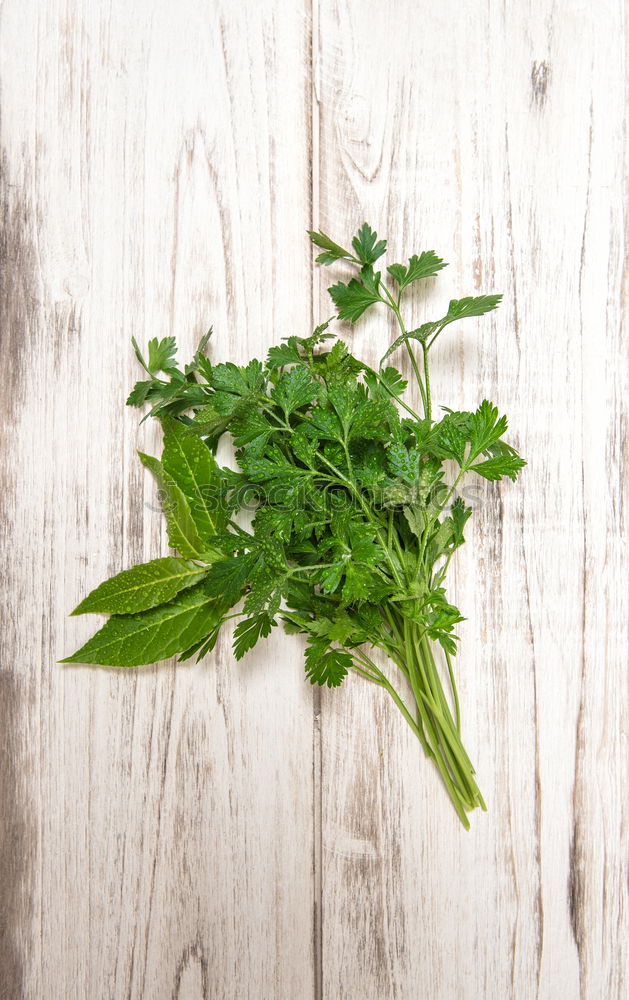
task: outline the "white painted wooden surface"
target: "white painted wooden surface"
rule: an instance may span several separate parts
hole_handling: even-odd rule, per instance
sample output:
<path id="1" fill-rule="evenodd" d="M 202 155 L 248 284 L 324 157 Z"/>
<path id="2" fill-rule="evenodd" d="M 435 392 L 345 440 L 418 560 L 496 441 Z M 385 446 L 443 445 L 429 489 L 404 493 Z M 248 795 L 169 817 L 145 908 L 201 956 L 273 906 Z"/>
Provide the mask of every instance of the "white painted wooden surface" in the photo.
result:
<path id="1" fill-rule="evenodd" d="M 623 492 L 626 474 L 625 13 L 621 0 L 513 4 L 355 0 L 289 6 L 277 0 L 79 3 L 5 0 L 0 9 L 2 272 L 2 635 L 0 799 L 0 997 L 39 1000 L 202 998 L 404 1000 L 408 997 L 621 1000 L 628 990 L 627 813 L 627 568 Z M 467 615 L 459 668 L 466 739 L 489 807 L 466 834 L 394 708 L 358 680 L 320 697 L 302 681 L 299 643 L 281 635 L 237 665 L 227 637 L 203 664 L 123 672 L 57 666 L 55 660 L 85 639 L 93 623 L 65 616 L 87 589 L 113 571 L 166 550 L 153 490 L 133 451 L 156 446 L 154 432 L 122 404 L 137 373 L 128 340 L 176 334 L 184 355 L 212 322 L 217 356 L 243 359 L 328 314 L 324 275 L 313 276 L 303 230 L 315 224 L 345 236 L 367 218 L 399 255 L 432 247 L 452 264 L 415 302 L 418 320 L 452 296 L 499 289 L 506 299 L 497 314 L 450 336 L 434 357 L 436 401 L 472 407 L 486 394 L 509 412 L 514 437 L 530 463 L 519 484 L 487 488 L 452 578 L 457 601 Z M 371 320 L 346 333 L 375 359 L 387 331 Z"/>

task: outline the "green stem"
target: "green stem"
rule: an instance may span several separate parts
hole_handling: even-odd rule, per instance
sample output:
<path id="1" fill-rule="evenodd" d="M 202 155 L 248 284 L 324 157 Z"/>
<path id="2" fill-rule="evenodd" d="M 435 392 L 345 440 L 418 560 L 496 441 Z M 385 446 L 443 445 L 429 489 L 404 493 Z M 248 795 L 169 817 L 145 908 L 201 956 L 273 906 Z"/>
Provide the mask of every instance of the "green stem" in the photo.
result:
<path id="1" fill-rule="evenodd" d="M 450 682 L 455 706 L 455 714 L 457 731 L 460 736 L 461 730 L 460 707 L 457 687 L 455 679 L 450 655 L 446 649 L 445 654 Z"/>
<path id="2" fill-rule="evenodd" d="M 432 420 L 431 393 L 428 357 L 429 355 L 429 350 L 426 344 L 422 344 L 423 351 L 424 373 L 426 399 L 425 412 L 426 418 L 431 424 Z"/>
<path id="3" fill-rule="evenodd" d="M 386 298 L 381 300 L 391 309 L 395 316 L 402 334 L 404 341 L 420 391 L 425 417 L 427 414 L 427 401 L 426 392 L 416 357 L 408 338 L 408 333 L 401 315 L 399 305 L 384 284 L 381 289 L 385 292 Z"/>

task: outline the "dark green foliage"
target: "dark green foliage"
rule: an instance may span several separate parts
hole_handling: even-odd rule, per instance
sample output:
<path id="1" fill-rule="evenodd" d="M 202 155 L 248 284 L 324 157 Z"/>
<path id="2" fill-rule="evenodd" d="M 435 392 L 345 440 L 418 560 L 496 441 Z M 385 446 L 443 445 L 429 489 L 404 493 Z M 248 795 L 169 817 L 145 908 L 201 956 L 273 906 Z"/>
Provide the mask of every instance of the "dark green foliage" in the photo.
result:
<path id="1" fill-rule="evenodd" d="M 457 650 L 455 628 L 463 616 L 446 598 L 444 582 L 450 559 L 462 542 L 472 509 L 456 496 L 463 476 L 470 471 L 488 480 L 515 478 L 524 462 L 503 438 L 508 422 L 487 399 L 474 412 L 446 411 L 439 421 L 433 420 L 427 355 L 444 327 L 458 319 L 479 316 L 497 307 L 500 295 L 452 300 L 446 316 L 407 332 L 399 305 L 406 286 L 437 274 L 446 265 L 432 250 L 412 255 L 407 265 L 393 264 L 386 269 L 396 285 L 389 289 L 372 266 L 386 252 L 386 243 L 365 223 L 346 250 L 323 233 L 309 233 L 323 264 L 343 261 L 356 275 L 329 288 L 340 319 L 355 322 L 373 304 L 385 305 L 394 313 L 401 330 L 376 371 L 360 360 L 328 331 L 329 320 L 304 339 L 294 336 L 269 350 L 266 361 L 211 363 L 206 354 L 208 333 L 188 366 L 176 367 L 174 338 L 150 341 L 146 362 L 135 344 L 136 354 L 149 378 L 135 385 L 129 405 L 149 404 L 164 429 L 163 459 L 139 456 L 156 478 L 167 522 L 169 543 L 182 557 L 166 557 L 122 573 L 94 590 L 76 610 L 110 612 L 113 617 L 69 661 L 129 666 L 179 654 L 180 659 L 200 658 L 215 646 L 220 628 L 230 618 L 241 618 L 234 631 L 234 654 L 239 660 L 281 620 L 286 630 L 306 636 L 306 677 L 314 684 L 338 687 L 351 670 L 384 687 L 392 695 L 428 754 L 433 757 L 463 823 L 468 810 L 483 803 L 459 735 L 458 702 L 455 695 L 455 718 L 443 691 L 431 643 L 442 648 L 455 692 L 451 661 Z M 424 409 L 420 415 L 405 397 L 406 379 L 383 362 L 400 347 L 409 353 Z M 409 709 L 371 653 L 375 649 L 389 656 L 408 686 L 413 706 Z M 227 432 L 236 448 L 236 468 L 220 467 L 213 456 L 218 440 Z M 255 508 L 249 529 L 234 520 L 242 507 Z M 422 351 L 423 374 L 415 358 L 413 345 Z"/>

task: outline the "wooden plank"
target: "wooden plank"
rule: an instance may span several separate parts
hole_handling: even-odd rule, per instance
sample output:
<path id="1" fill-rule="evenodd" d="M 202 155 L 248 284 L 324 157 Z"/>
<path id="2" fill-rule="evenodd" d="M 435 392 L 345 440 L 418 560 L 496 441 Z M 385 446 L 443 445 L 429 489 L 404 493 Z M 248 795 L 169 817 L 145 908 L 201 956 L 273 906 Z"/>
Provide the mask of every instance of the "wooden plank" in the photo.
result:
<path id="1" fill-rule="evenodd" d="M 320 4 L 318 33 L 319 211 L 315 223 L 344 239 L 366 218 L 387 237 L 396 256 L 432 247 L 453 263 L 413 301 L 412 325 L 432 317 L 450 297 L 495 290 L 506 293 L 502 310 L 450 336 L 433 359 L 436 401 L 467 408 L 488 395 L 510 414 L 513 437 L 531 463 L 518 485 L 478 488 L 476 518 L 452 577 L 453 596 L 466 615 L 459 669 L 465 735 L 490 812 L 474 816 L 470 834 L 461 829 L 440 786 L 391 703 L 358 679 L 322 697 L 323 997 L 330 998 L 434 996 L 444 1000 L 478 997 L 625 997 L 627 966 L 626 837 L 626 546 L 622 540 L 623 416 L 626 405 L 626 368 L 622 365 L 623 275 L 623 11 L 620 3 L 498 5 L 445 2 L 421 12 L 413 2 L 387 5 L 328 0 Z M 347 330 L 349 339 L 375 362 L 394 331 L 381 318 Z M 320 314 L 330 314 L 324 294 Z"/>
<path id="2" fill-rule="evenodd" d="M 258 3 L 45 4 L 7 2 L 2 6 L 2 204 L 5 222 L 2 333 L 4 624 L 0 693 L 3 729 L 0 772 L 2 860 L 1 994 L 13 998 L 282 998 L 309 995 L 313 989 L 312 697 L 298 666 L 299 645 L 280 635 L 240 664 L 234 662 L 226 635 L 214 655 L 197 667 L 169 665 L 130 672 L 57 666 L 94 628 L 94 621 L 65 617 L 80 596 L 109 573 L 167 550 L 153 488 L 133 452 L 157 447 L 154 431 L 123 404 L 138 371 L 128 341 L 175 333 L 186 356 L 212 321 L 216 330 L 215 357 L 238 359 L 261 353 L 281 335 L 302 329 L 310 308 L 310 262 L 303 234 L 310 212 L 309 147 L 309 25 L 303 11 L 269 0 Z"/>

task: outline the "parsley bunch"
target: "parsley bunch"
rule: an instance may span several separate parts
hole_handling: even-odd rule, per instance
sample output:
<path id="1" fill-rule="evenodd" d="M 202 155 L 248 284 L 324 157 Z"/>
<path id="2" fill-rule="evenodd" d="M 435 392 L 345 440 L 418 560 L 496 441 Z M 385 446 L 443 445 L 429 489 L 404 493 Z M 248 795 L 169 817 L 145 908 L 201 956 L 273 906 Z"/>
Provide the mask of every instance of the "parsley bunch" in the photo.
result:
<path id="1" fill-rule="evenodd" d="M 487 399 L 473 412 L 444 409 L 434 420 L 428 357 L 444 329 L 454 321 L 495 310 L 501 296 L 488 295 L 452 301 L 443 317 L 408 331 L 401 310 L 406 288 L 438 273 L 446 264 L 431 250 L 387 267 L 388 281 L 374 268 L 387 246 L 365 223 L 347 250 L 319 231 L 309 233 L 324 266 L 341 260 L 355 269 L 355 278 L 329 288 L 339 319 L 356 322 L 368 308 L 383 305 L 393 312 L 401 331 L 375 369 L 359 359 L 329 331 L 331 319 L 305 338 L 293 336 L 242 368 L 230 362 L 212 364 L 207 355 L 208 334 L 189 365 L 177 367 L 174 338 L 149 342 L 147 360 L 133 343 L 147 378 L 137 383 L 127 402 L 137 407 L 148 403 L 165 431 L 162 459 L 139 455 L 158 483 L 171 546 L 177 553 L 122 572 L 93 590 L 72 613 L 97 612 L 112 615 L 103 627 L 66 662 L 132 666 L 171 657 L 200 659 L 213 648 L 223 623 L 238 617 L 232 648 L 239 659 L 281 621 L 286 631 L 305 635 L 305 673 L 312 683 L 336 688 L 351 672 L 387 690 L 437 769 L 464 826 L 469 827 L 467 812 L 484 803 L 461 738 L 460 713 L 453 668 L 461 612 L 446 598 L 445 577 L 472 510 L 456 493 L 468 472 L 490 480 L 515 479 L 524 462 L 504 439 L 508 422 Z M 421 414 L 404 397 L 407 381 L 387 360 L 401 348 L 407 352 L 421 400 Z M 227 432 L 234 444 L 237 468 L 220 467 L 214 456 L 219 439 Z M 385 669 L 373 649 L 386 653 L 390 665 Z M 451 689 L 446 697 L 442 674 Z"/>

